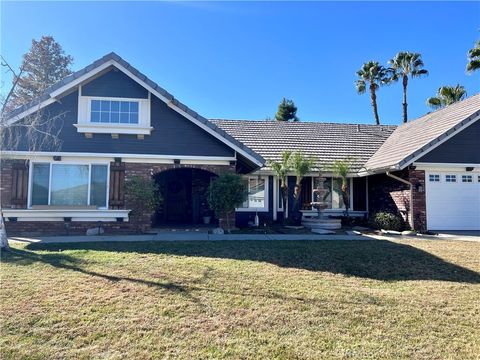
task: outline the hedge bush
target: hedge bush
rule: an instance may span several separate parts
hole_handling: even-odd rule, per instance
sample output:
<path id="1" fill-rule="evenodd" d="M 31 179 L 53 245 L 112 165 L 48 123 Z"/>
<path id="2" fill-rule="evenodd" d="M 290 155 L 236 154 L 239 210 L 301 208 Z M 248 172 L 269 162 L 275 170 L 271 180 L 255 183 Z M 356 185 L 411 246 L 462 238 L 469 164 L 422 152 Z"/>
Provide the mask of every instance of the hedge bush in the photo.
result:
<path id="1" fill-rule="evenodd" d="M 378 212 L 373 215 L 370 222 L 371 226 L 377 229 L 391 230 L 398 231 L 402 231 L 404 228 L 404 222 L 402 218 L 398 215 L 393 213 L 387 212 L 381 211 L 383 212 Z"/>

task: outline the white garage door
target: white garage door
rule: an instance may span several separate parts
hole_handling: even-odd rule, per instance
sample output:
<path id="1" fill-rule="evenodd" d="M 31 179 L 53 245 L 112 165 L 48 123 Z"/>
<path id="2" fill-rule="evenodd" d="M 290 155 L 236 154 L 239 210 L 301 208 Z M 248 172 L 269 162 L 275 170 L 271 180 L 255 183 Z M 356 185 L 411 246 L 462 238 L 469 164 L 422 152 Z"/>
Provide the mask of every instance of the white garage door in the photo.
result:
<path id="1" fill-rule="evenodd" d="M 426 172 L 426 196 L 427 226 L 429 230 L 480 230 L 480 174 L 477 172 L 432 172 Z"/>

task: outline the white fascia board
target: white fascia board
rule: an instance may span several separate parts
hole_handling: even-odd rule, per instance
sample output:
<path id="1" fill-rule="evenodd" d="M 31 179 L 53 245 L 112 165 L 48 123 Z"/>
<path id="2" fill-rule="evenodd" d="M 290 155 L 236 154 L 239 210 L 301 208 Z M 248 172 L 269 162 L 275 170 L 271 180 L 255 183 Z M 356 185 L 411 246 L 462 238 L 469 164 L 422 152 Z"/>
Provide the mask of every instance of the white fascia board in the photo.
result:
<path id="1" fill-rule="evenodd" d="M 99 73 L 104 70 L 113 65 L 117 66 L 115 65 L 118 63 L 114 60 L 110 60 L 106 62 L 86 73 L 74 80 L 54 91 L 50 93 L 51 98 L 55 98 L 62 94 L 66 91 L 82 83 L 98 73 Z"/>
<path id="2" fill-rule="evenodd" d="M 57 101 L 57 97 L 63 93 L 76 86 L 100 72 L 104 70 L 116 62 L 113 60 L 109 60 L 103 64 L 93 69 L 89 72 L 85 74 L 54 91 L 49 94 L 50 98 L 45 100 L 39 104 L 35 105 L 19 114 L 7 120 L 6 123 L 8 125 L 20 120 L 25 117 Z"/>
<path id="3" fill-rule="evenodd" d="M 45 156 L 69 156 L 76 157 L 74 156 L 92 157 L 115 158 L 113 157 L 131 158 L 154 159 L 160 158 L 165 159 L 175 159 L 210 160 L 223 160 L 234 161 L 235 157 L 206 156 L 175 155 L 149 154 L 135 154 L 113 153 L 96 153 L 74 152 L 39 152 L 17 151 L 1 151 L 0 154 L 5 155 L 12 155 Z"/>
<path id="4" fill-rule="evenodd" d="M 263 169 L 257 170 L 253 173 L 257 174 L 264 175 L 269 175 L 277 177 L 277 175 L 273 170 L 269 169 L 261 168 Z M 331 172 L 321 172 L 322 177 L 338 177 L 338 176 Z M 305 177 L 318 177 L 319 174 L 317 170 L 316 172 L 310 172 L 305 175 Z M 351 173 L 346 176 L 350 178 L 359 177 L 359 173 Z M 292 171 L 288 173 L 288 176 L 291 176 L 295 177 L 296 176 L 294 172 Z"/>
<path id="5" fill-rule="evenodd" d="M 428 163 L 418 162 L 413 164 L 417 170 L 432 171 L 458 171 L 465 172 L 467 167 L 472 167 L 474 172 L 480 172 L 480 164 L 476 163 Z"/>

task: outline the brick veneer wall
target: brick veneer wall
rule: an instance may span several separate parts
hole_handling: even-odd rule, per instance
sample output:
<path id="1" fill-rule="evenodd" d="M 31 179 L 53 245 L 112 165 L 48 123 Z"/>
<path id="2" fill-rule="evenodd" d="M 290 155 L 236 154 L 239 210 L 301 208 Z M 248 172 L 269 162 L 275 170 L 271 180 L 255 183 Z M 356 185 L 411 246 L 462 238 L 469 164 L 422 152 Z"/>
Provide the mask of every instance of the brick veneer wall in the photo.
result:
<path id="1" fill-rule="evenodd" d="M 10 236 L 27 235 L 48 235 L 85 234 L 88 228 L 98 227 L 99 223 L 94 221 L 83 222 L 77 221 L 66 223 L 62 221 L 21 221 L 15 222 L 5 221 L 6 227 Z M 142 176 L 146 178 L 150 178 L 155 174 L 169 169 L 191 168 L 200 169 L 208 171 L 218 175 L 227 172 L 235 172 L 235 165 L 208 165 L 160 164 L 134 163 L 125 163 L 125 178 L 127 179 L 133 176 Z M 151 217 L 154 213 L 145 213 L 138 217 L 130 217 L 129 222 L 102 222 L 101 225 L 104 229 L 105 233 L 116 234 L 126 234 L 138 232 L 138 230 L 145 231 L 151 227 Z M 12 169 L 14 162 L 19 160 L 1 160 L 0 189 L 1 202 L 2 208 L 19 208 L 11 204 L 12 182 Z M 230 216 L 230 226 L 235 225 L 235 216 Z M 224 227 L 226 223 L 224 218 L 220 218 L 220 226 Z M 125 203 L 125 208 L 130 209 L 129 204 Z"/>
<path id="2" fill-rule="evenodd" d="M 409 221 L 408 216 L 411 216 L 413 220 L 413 226 L 415 230 L 423 232 L 427 230 L 426 216 L 425 179 L 424 171 L 408 169 L 397 172 L 393 174 L 402 178 L 413 184 L 411 197 L 410 194 L 410 186 L 392 178 L 384 174 L 371 176 L 368 179 L 369 203 L 369 213 L 372 214 L 379 211 L 386 211 L 401 214 L 405 221 Z M 413 214 L 410 213 L 413 204 Z"/>
<path id="3" fill-rule="evenodd" d="M 373 214 L 379 211 L 386 211 L 399 214 L 403 216 L 405 220 L 410 210 L 410 191 L 409 186 L 384 174 L 370 176 L 368 179 L 368 203 L 369 213 Z M 408 179 L 408 172 L 400 172 L 395 174 L 396 175 L 403 178 Z"/>
<path id="4" fill-rule="evenodd" d="M 425 172 L 422 170 L 409 170 L 409 180 L 413 185 L 412 189 L 413 212 L 413 221 L 415 230 L 423 232 L 427 230 L 426 205 L 425 180 Z"/>
<path id="5" fill-rule="evenodd" d="M 134 176 L 142 176 L 145 178 L 149 178 L 156 174 L 167 170 L 187 168 L 192 168 L 204 170 L 219 175 L 228 172 L 235 172 L 235 165 L 203 165 L 165 164 L 130 163 L 125 163 L 125 180 Z M 144 213 L 140 216 L 132 216 L 128 222 L 144 231 L 148 230 L 151 226 L 151 220 L 153 212 L 149 213 Z M 219 220 L 220 227 L 226 228 L 226 218 L 222 217 Z M 229 218 L 230 220 L 230 227 L 235 227 L 235 217 L 232 213 Z M 129 209 L 131 208 L 126 201 L 125 207 Z"/>

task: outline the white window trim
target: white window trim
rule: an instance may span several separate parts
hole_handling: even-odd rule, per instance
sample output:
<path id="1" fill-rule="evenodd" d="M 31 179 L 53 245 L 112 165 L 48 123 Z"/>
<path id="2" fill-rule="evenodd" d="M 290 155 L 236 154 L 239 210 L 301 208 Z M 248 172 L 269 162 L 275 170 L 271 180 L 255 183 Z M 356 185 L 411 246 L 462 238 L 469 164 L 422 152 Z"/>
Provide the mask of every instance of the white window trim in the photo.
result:
<path id="1" fill-rule="evenodd" d="M 249 184 L 250 179 L 257 179 L 259 178 L 264 180 L 265 186 L 265 191 L 264 189 L 265 196 L 264 203 L 264 207 L 250 207 L 246 208 L 240 207 L 235 210 L 238 212 L 268 212 L 269 210 L 269 185 L 268 176 L 246 176 L 242 179 L 247 179 Z"/>
<path id="2" fill-rule="evenodd" d="M 280 187 L 278 183 L 280 181 L 278 177 L 274 177 L 274 199 L 280 199 Z M 351 176 L 349 179 L 349 185 L 350 195 L 349 193 L 350 202 L 349 211 L 353 211 L 353 179 Z M 313 192 L 314 186 L 314 182 L 315 176 L 310 176 L 311 180 L 311 184 L 312 189 L 311 200 L 313 203 L 314 199 Z M 279 200 L 275 200 L 278 202 L 276 210 L 278 212 L 283 212 L 283 206 Z M 326 211 L 345 211 L 345 208 L 327 208 Z M 333 180 L 330 187 L 330 192 L 333 193 Z M 325 177 L 328 178 L 334 179 L 339 177 L 329 176 Z M 312 205 L 311 209 L 314 210 L 314 208 Z M 287 205 L 288 207 L 288 200 Z M 368 198 L 367 201 L 368 204 Z M 368 195 L 368 190 L 367 193 Z"/>
<path id="3" fill-rule="evenodd" d="M 349 206 L 348 210 L 353 212 L 353 178 L 351 177 L 347 179 L 349 179 Z M 341 178 L 333 176 L 326 176 L 326 178 L 328 178 L 332 179 L 331 183 L 330 184 L 330 193 L 333 194 L 333 179 L 341 179 Z M 328 208 L 324 210 L 327 211 L 342 211 L 342 212 L 346 210 L 346 208 Z M 314 197 L 313 193 L 314 185 L 314 177 L 311 177 L 312 181 L 312 192 L 311 201 L 314 202 Z M 312 210 L 314 209 L 313 205 L 312 207 L 311 206 Z"/>
<path id="4" fill-rule="evenodd" d="M 84 133 L 129 134 L 144 135 L 149 135 L 153 129 L 151 125 L 151 94 L 149 91 L 147 99 L 139 98 L 107 97 L 89 96 L 81 96 L 81 86 L 80 86 L 78 98 L 78 113 L 77 124 L 73 124 L 77 128 L 77 132 Z M 96 122 L 92 123 L 90 120 L 91 114 L 91 100 L 124 101 L 138 102 L 139 106 L 139 119 L 138 124 L 106 123 Z"/>
<path id="5" fill-rule="evenodd" d="M 50 206 L 51 202 L 51 193 L 52 171 L 52 165 L 88 165 L 89 171 L 88 178 L 88 182 L 87 205 L 84 206 L 90 206 L 90 197 L 91 175 L 91 171 L 92 165 L 103 165 L 107 166 L 107 175 L 106 198 L 106 207 L 99 207 L 93 211 L 108 210 L 109 206 L 109 197 L 110 175 L 110 162 L 96 161 L 89 162 L 77 161 L 29 161 L 29 171 L 28 194 L 28 204 L 27 208 L 33 210 L 37 209 L 32 209 L 32 205 L 33 185 L 33 168 L 34 164 L 49 164 L 49 173 L 48 196 L 48 205 L 45 206 Z"/>
<path id="6" fill-rule="evenodd" d="M 442 182 L 441 179 L 442 181 L 441 177 L 442 178 L 440 174 L 434 173 L 430 174 L 428 174 L 428 181 L 431 182 L 437 182 L 437 183 Z M 431 176 L 432 177 L 435 179 L 436 176 L 438 179 L 438 181 L 436 180 L 431 180 Z"/>

